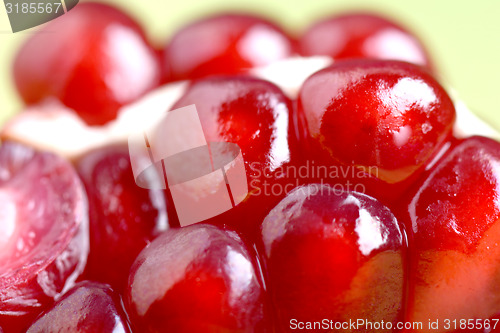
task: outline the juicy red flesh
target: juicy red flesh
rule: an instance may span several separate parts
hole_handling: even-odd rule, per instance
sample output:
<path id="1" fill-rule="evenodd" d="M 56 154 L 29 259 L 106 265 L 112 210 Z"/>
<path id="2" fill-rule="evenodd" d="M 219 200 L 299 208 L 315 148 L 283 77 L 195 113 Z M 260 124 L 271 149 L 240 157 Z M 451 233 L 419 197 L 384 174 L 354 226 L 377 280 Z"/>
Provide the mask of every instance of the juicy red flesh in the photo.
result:
<path id="1" fill-rule="evenodd" d="M 430 68 L 432 67 L 430 59 L 424 47 L 417 38 L 398 24 L 376 14 L 354 12 L 332 17 L 316 23 L 307 30 L 299 40 L 299 50 L 303 56 L 326 55 L 336 60 L 351 58 L 369 58 L 404 61 Z"/>
<path id="2" fill-rule="evenodd" d="M 66 288 L 70 286 L 83 270 L 88 251 L 88 244 L 86 199 L 83 187 L 74 169 L 68 162 L 53 154 L 37 152 L 25 146 L 4 141 L 0 149 L 0 247 L 0 325 L 8 332 L 18 332 L 34 317 L 52 302 L 54 298 Z"/>
<path id="3" fill-rule="evenodd" d="M 302 322 L 322 321 L 325 317 L 335 323 L 363 318 L 373 321 L 395 322 L 400 317 L 403 305 L 405 240 L 396 220 L 389 210 L 375 199 L 359 193 L 336 192 L 333 188 L 326 185 L 315 184 L 296 188 L 271 211 L 262 224 L 262 237 L 267 275 L 267 285 L 270 292 L 280 328 L 286 332 L 293 319 Z"/>
<path id="4" fill-rule="evenodd" d="M 131 270 L 127 295 L 127 307 L 133 323 L 134 332 L 158 332 L 167 329 L 171 332 L 266 332 L 267 323 L 264 290 L 254 264 L 255 260 L 236 234 L 219 229 L 213 226 L 197 224 L 179 229 L 170 229 L 152 242 L 138 257 Z"/>
<path id="5" fill-rule="evenodd" d="M 267 65 L 275 61 L 290 57 L 294 52 L 294 47 L 290 38 L 278 27 L 272 23 L 263 19 L 247 15 L 235 14 L 228 14 L 215 16 L 201 20 L 182 29 L 175 34 L 165 49 L 163 61 L 170 69 L 173 80 L 198 78 L 214 74 L 234 74 L 247 71 L 254 67 Z"/>
<path id="6" fill-rule="evenodd" d="M 166 203 L 163 191 L 139 188 L 136 184 L 134 179 L 127 147 L 119 146 L 109 146 L 88 153 L 77 162 L 77 169 L 85 185 L 89 201 L 90 239 L 90 250 L 86 272 L 87 278 L 110 284 L 116 291 L 122 291 L 126 286 L 129 270 L 136 257 L 145 246 L 157 235 L 168 227 L 166 208 Z"/>
<path id="7" fill-rule="evenodd" d="M 350 168 L 356 169 L 363 177 L 355 176 L 355 181 L 376 189 L 369 194 L 382 198 L 397 194 L 392 185 L 411 179 L 426 166 L 450 138 L 455 118 L 455 110 L 452 102 L 444 90 L 434 78 L 419 67 L 408 63 L 365 59 L 340 61 L 329 67 L 314 74 L 306 80 L 299 93 L 297 116 L 306 132 L 302 147 L 309 157 L 321 165 L 343 167 L 345 172 Z"/>
<path id="8" fill-rule="evenodd" d="M 91 125 L 99 125 L 115 119 L 119 107 L 135 100 L 160 83 L 161 71 L 158 56 L 146 40 L 143 32 L 136 22 L 116 8 L 96 3 L 82 3 L 75 7 L 68 15 L 64 15 L 45 25 L 26 42 L 18 53 L 14 65 L 14 78 L 20 95 L 27 104 L 34 104 L 51 97 L 55 97 L 77 112 L 84 121 Z"/>
<path id="9" fill-rule="evenodd" d="M 131 332 L 118 297 L 109 286 L 93 282 L 87 281 L 76 285 L 71 289 L 45 313 L 33 323 L 27 331 L 27 333 L 55 333 L 62 332 L 85 333 L 89 332 L 110 333 L 126 333 Z"/>
<path id="10" fill-rule="evenodd" d="M 236 143 L 241 150 L 245 165 L 249 195 L 245 201 L 233 211 L 239 215 L 224 214 L 216 222 L 228 225 L 243 227 L 244 222 L 256 226 L 278 200 L 281 193 L 274 195 L 270 188 L 272 184 L 282 182 L 286 165 L 291 163 L 291 154 L 288 139 L 288 130 L 289 114 L 292 107 L 291 102 L 279 88 L 269 82 L 249 77 L 224 76 L 198 80 L 193 83 L 171 109 L 195 104 L 198 112 L 207 142 L 227 142 Z M 180 128 L 179 134 L 173 133 L 173 136 L 180 135 L 184 129 Z M 245 218 L 251 221 L 242 222 Z"/>
<path id="11" fill-rule="evenodd" d="M 500 242 L 500 205 L 498 201 L 500 194 L 500 172 L 498 168 L 500 161 L 500 143 L 489 139 L 480 137 L 472 137 L 461 142 L 442 158 L 422 185 L 416 192 L 409 206 L 409 221 L 408 230 L 411 230 L 411 259 L 412 267 L 410 280 L 411 298 L 408 309 L 408 317 L 411 321 L 426 318 L 444 319 L 449 318 L 465 319 L 474 318 L 486 319 L 497 313 L 500 308 L 500 299 L 497 282 L 500 278 L 498 260 L 500 253 L 498 246 Z"/>

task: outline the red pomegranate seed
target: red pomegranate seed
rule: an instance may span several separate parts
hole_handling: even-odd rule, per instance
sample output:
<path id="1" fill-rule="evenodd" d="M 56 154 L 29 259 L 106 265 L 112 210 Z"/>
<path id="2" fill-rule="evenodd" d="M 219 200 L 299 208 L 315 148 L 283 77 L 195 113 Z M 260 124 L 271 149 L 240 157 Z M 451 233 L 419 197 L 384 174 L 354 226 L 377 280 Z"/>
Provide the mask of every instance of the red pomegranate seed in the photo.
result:
<path id="1" fill-rule="evenodd" d="M 135 332 L 158 332 L 167 329 L 173 332 L 268 332 L 266 300 L 258 269 L 254 266 L 255 260 L 236 234 L 219 229 L 213 226 L 197 224 L 179 229 L 170 229 L 152 242 L 138 257 L 131 270 L 127 292 L 127 307 L 131 316 Z"/>
<path id="2" fill-rule="evenodd" d="M 486 319 L 496 314 L 500 308 L 500 298 L 497 282 L 500 277 L 499 271 L 500 243 L 500 208 L 498 199 L 500 195 L 500 143 L 480 136 L 463 140 L 444 156 L 414 195 L 409 206 L 409 218 L 407 230 L 411 231 L 410 238 L 411 267 L 410 284 L 410 301 L 407 314 L 408 320 L 448 319 Z M 438 331 L 443 331 L 442 324 Z"/>
<path id="3" fill-rule="evenodd" d="M 127 15 L 114 7 L 96 3 L 81 3 L 68 13 L 45 25 L 28 39 L 17 54 L 14 64 L 14 79 L 20 95 L 27 104 L 37 103 L 47 98 L 54 97 L 76 111 L 84 121 L 91 125 L 101 125 L 115 118 L 120 107 L 137 99 L 160 83 L 161 70 L 158 57 L 154 50 L 147 42 L 141 27 Z"/>
<path id="4" fill-rule="evenodd" d="M 302 140 L 302 148 L 309 157 L 320 165 L 340 170 L 339 177 L 331 179 L 327 177 L 324 181 L 334 184 L 344 181 L 338 178 L 346 178 L 354 184 L 362 184 L 368 193 L 382 200 L 398 197 L 401 193 L 439 152 L 450 138 L 455 118 L 455 111 L 452 101 L 436 80 L 420 67 L 404 62 L 363 59 L 340 61 L 329 67 L 314 74 L 305 81 L 299 95 L 297 117 L 303 129 L 308 133 Z"/>
<path id="5" fill-rule="evenodd" d="M 75 286 L 64 295 L 63 298 L 56 302 L 53 307 L 34 322 L 27 331 L 27 333 L 47 333 L 64 332 L 85 333 L 89 332 L 110 333 L 114 333 L 118 332 L 129 333 L 130 329 L 119 298 L 109 286 L 93 282 L 87 281 L 82 282 Z"/>
<path id="6" fill-rule="evenodd" d="M 164 193 L 160 190 L 149 190 L 141 188 L 136 184 L 133 176 L 130 159 L 127 147 L 119 146 L 108 146 L 88 153 L 77 162 L 77 169 L 85 185 L 88 194 L 89 204 L 90 234 L 90 250 L 86 273 L 86 278 L 110 284 L 114 289 L 121 292 L 126 286 L 128 273 L 133 262 L 142 249 L 148 244 L 162 231 L 166 230 L 168 223 Z"/>
<path id="7" fill-rule="evenodd" d="M 375 199 L 359 193 L 336 192 L 332 186 L 313 184 L 296 188 L 271 211 L 262 224 L 262 237 L 268 289 L 271 293 L 279 327 L 282 331 L 301 328 L 319 332 L 321 328 L 304 326 L 308 322 L 321 322 L 326 318 L 331 331 L 335 330 L 335 324 L 362 319 L 373 322 L 385 321 L 394 324 L 399 320 L 403 308 L 404 280 L 405 239 L 393 214 Z"/>
<path id="8" fill-rule="evenodd" d="M 314 24 L 304 33 L 299 42 L 301 54 L 306 56 L 319 55 L 327 55 L 336 60 L 351 58 L 369 58 L 405 61 L 432 68 L 431 61 L 422 43 L 411 33 L 395 22 L 376 14 L 360 12 L 352 12 L 328 18 Z"/>
<path id="9" fill-rule="evenodd" d="M 254 67 L 267 65 L 273 62 L 291 56 L 294 52 L 294 45 L 290 38 L 276 25 L 266 20 L 254 16 L 239 14 L 223 14 L 204 19 L 187 26 L 176 33 L 165 49 L 163 61 L 170 68 L 173 80 L 198 78 L 213 74 L 233 74 L 247 71 Z"/>
<path id="10" fill-rule="evenodd" d="M 25 146 L 4 141 L 0 150 L 0 325 L 6 332 L 13 333 L 18 332 L 46 307 L 62 292 L 70 287 L 83 270 L 88 252 L 87 204 L 83 187 L 73 167 L 66 161 L 53 154 L 37 152 Z"/>

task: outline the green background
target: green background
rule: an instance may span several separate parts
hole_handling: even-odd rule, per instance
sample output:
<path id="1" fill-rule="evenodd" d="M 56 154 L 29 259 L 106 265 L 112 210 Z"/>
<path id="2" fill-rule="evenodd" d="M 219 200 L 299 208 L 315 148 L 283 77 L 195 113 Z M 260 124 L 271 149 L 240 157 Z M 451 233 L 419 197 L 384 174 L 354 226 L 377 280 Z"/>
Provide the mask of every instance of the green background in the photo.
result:
<path id="1" fill-rule="evenodd" d="M 416 1 L 392 0 L 375 1 L 361 0 L 342 1 L 338 0 L 247 0 L 243 1 L 211 0 L 161 0 L 157 1 L 125 0 L 109 0 L 104 2 L 113 3 L 127 11 L 143 24 L 148 34 L 157 45 L 161 45 L 171 36 L 175 29 L 203 15 L 223 10 L 241 10 L 261 13 L 277 21 L 291 31 L 297 34 L 309 24 L 331 13 L 353 9 L 365 9 L 380 12 L 400 22 L 419 36 L 427 46 L 441 74 L 441 80 L 454 88 L 469 107 L 481 117 L 500 129 L 500 54 L 500 0 L 455 1 L 423 0 Z M 11 65 L 16 51 L 23 40 L 33 34 L 36 28 L 12 34 L 4 5 L 0 4 L 0 123 L 21 109 L 22 105 L 12 84 Z"/>

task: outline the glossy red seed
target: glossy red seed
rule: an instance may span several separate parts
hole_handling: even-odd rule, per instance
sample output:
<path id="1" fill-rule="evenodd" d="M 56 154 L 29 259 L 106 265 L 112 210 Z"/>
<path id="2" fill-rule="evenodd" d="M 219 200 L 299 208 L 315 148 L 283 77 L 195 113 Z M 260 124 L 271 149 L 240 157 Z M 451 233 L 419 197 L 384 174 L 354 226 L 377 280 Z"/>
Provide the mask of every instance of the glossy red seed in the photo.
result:
<path id="1" fill-rule="evenodd" d="M 292 41 L 279 27 L 268 21 L 254 16 L 239 14 L 224 14 L 207 18 L 196 22 L 178 31 L 166 47 L 163 61 L 170 67 L 173 80 L 198 78 L 213 74 L 233 74 L 247 71 L 255 66 L 263 66 L 290 56 L 294 53 L 294 47 Z"/>
<path id="2" fill-rule="evenodd" d="M 153 48 L 148 44 L 140 27 L 127 15 L 115 8 L 107 5 L 94 3 L 81 3 L 68 13 L 45 25 L 28 39 L 17 54 L 14 64 L 13 72 L 16 85 L 21 96 L 27 104 L 37 103 L 52 96 L 60 100 L 67 106 L 75 110 L 86 123 L 93 125 L 103 124 L 115 118 L 118 110 L 122 105 L 132 102 L 160 83 L 160 66 L 158 57 Z"/>
<path id="3" fill-rule="evenodd" d="M 306 56 L 319 55 L 326 55 L 335 59 L 358 58 L 370 58 L 405 61 L 432 68 L 430 59 L 423 45 L 418 39 L 399 24 L 377 14 L 354 12 L 331 17 L 312 25 L 304 34 L 299 41 L 300 53 Z"/>
<path id="4" fill-rule="evenodd" d="M 88 194 L 89 204 L 90 234 L 90 252 L 86 272 L 87 278 L 110 284 L 116 291 L 122 291 L 126 286 L 129 270 L 136 257 L 145 246 L 157 235 L 168 227 L 168 223 L 164 193 L 160 190 L 149 190 L 141 188 L 136 184 L 134 179 L 127 147 L 119 146 L 108 146 L 88 153 L 77 162 L 77 169 L 85 185 Z"/>
<path id="5" fill-rule="evenodd" d="M 308 133 L 302 141 L 302 148 L 312 160 L 331 169 L 332 165 L 341 169 L 340 175 L 346 173 L 345 178 L 354 178 L 354 182 L 369 186 L 369 193 L 380 198 L 390 197 L 399 194 L 394 185 L 410 179 L 424 168 L 429 161 L 440 151 L 446 141 L 450 138 L 455 118 L 455 111 L 452 101 L 436 80 L 420 67 L 405 62 L 373 60 L 363 59 L 340 61 L 329 67 L 314 74 L 306 80 L 301 89 L 298 101 L 298 119 L 302 121 L 302 126 Z M 325 182 L 337 183 L 340 179 L 330 179 L 326 177 Z"/>
<path id="6" fill-rule="evenodd" d="M 53 154 L 37 152 L 27 147 L 15 143 L 3 142 L 0 151 L 0 324 L 6 332 L 12 333 L 19 332 L 34 317 L 46 307 L 66 288 L 70 287 L 83 270 L 88 251 L 87 209 L 84 189 L 74 169 L 68 162 Z"/>
<path id="7" fill-rule="evenodd" d="M 70 290 L 45 313 L 32 324 L 27 331 L 27 333 L 58 333 L 62 332 L 85 333 L 89 332 L 110 333 L 126 333 L 130 332 L 129 326 L 122 308 L 121 303 L 118 297 L 109 286 L 89 281 L 85 281 L 75 286 Z"/>
<path id="8" fill-rule="evenodd" d="M 241 227 L 246 223 L 257 226 L 265 215 L 277 202 L 284 194 L 284 187 L 283 183 L 287 165 L 292 163 L 291 151 L 288 139 L 289 115 L 291 108 L 291 102 L 277 86 L 266 81 L 250 77 L 222 76 L 195 81 L 175 105 L 171 109 L 195 104 L 198 112 L 207 142 L 229 142 L 236 143 L 241 149 L 246 171 L 248 188 L 250 194 L 244 202 L 234 210 L 237 214 L 227 214 L 218 219 L 218 223 Z M 179 128 L 179 133 L 172 133 L 173 136 L 181 136 L 185 128 Z"/>
<path id="9" fill-rule="evenodd" d="M 321 321 L 326 318 L 334 323 L 360 319 L 379 322 L 383 321 L 393 323 L 398 320 L 403 308 L 404 268 L 405 239 L 393 214 L 384 206 L 375 199 L 356 192 L 349 193 L 339 192 L 326 185 L 314 184 L 296 188 L 271 211 L 262 224 L 262 237 L 268 290 L 271 294 L 280 329 L 286 331 L 299 328 L 298 323 Z M 311 331 L 321 331 L 317 327 Z"/>
<path id="10" fill-rule="evenodd" d="M 134 332 L 158 332 L 167 330 L 173 332 L 267 332 L 267 328 L 264 290 L 258 272 L 254 265 L 255 260 L 236 234 L 224 231 L 213 226 L 198 224 L 178 229 L 170 229 L 152 242 L 138 257 L 131 270 L 127 292 L 127 308 L 131 316 Z"/>
<path id="11" fill-rule="evenodd" d="M 500 308 L 500 296 L 497 282 L 500 278 L 498 259 L 500 255 L 500 223 L 499 187 L 500 181 L 500 143 L 481 137 L 472 137 L 463 141 L 446 154 L 415 194 L 409 206 L 410 219 L 408 228 L 410 232 L 412 269 L 410 278 L 411 296 L 407 314 L 409 320 L 415 320 L 432 318 L 442 320 L 451 318 L 464 319 L 486 319 L 497 313 Z"/>

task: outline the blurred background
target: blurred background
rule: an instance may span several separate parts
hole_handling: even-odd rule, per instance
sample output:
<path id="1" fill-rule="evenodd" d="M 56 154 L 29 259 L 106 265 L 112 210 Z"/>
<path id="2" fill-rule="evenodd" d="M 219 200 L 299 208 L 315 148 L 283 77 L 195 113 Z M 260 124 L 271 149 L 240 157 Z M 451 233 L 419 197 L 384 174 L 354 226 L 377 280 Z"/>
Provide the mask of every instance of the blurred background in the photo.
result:
<path id="1" fill-rule="evenodd" d="M 129 0 L 101 0 L 101 2 L 111 3 L 125 10 L 142 24 L 152 40 L 161 48 L 177 28 L 210 13 L 233 10 L 257 13 L 271 18 L 293 33 L 297 34 L 313 22 L 330 14 L 355 9 L 362 9 L 381 13 L 400 23 L 419 37 L 427 46 L 441 75 L 441 81 L 455 89 L 462 100 L 478 115 L 496 128 L 500 130 L 500 1 L 496 0 L 457 1 L 445 0 L 381 0 L 377 1 L 363 0 L 241 0 L 237 1 L 219 0 L 171 0 L 151 1 Z M 3 8 L 0 12 L 0 124 L 13 114 L 21 109 L 22 105 L 12 83 L 11 70 L 13 59 L 19 46 L 36 28 L 12 34 L 6 12 Z"/>

